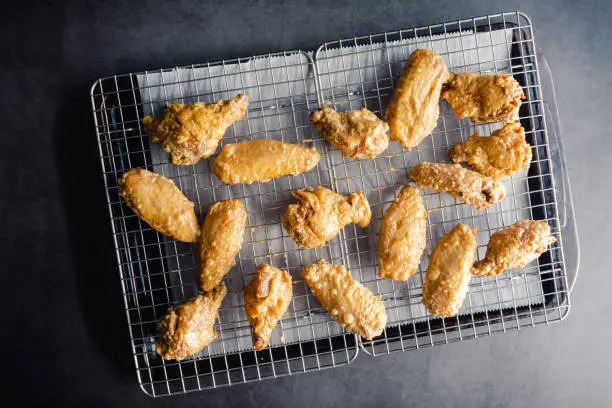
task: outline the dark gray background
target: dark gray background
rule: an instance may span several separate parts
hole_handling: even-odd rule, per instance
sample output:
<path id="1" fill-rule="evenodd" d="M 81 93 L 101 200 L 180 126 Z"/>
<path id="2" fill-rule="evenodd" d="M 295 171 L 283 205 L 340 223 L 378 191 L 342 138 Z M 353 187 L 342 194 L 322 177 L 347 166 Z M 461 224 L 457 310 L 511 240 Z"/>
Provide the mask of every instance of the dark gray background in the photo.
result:
<path id="1" fill-rule="evenodd" d="M 612 406 L 612 328 L 608 322 L 612 281 L 610 203 L 612 141 L 609 129 L 612 51 L 611 1 L 349 1 L 215 2 L 183 1 L 109 2 L 87 3 L 79 1 L 30 5 L 17 1 L 3 8 L 0 27 L 2 35 L 0 90 L 0 249 L 3 311 L 1 329 L 3 378 L 0 399 L 17 400 L 19 405 L 84 406 L 308 406 L 545 407 Z M 553 70 L 582 249 L 581 272 L 573 295 L 570 316 L 560 324 L 429 349 L 373 359 L 362 356 L 350 367 L 153 401 L 142 393 L 136 383 L 106 209 L 89 100 L 89 85 L 99 76 L 298 48 L 310 49 L 326 40 L 518 9 L 533 19 L 535 35 Z"/>

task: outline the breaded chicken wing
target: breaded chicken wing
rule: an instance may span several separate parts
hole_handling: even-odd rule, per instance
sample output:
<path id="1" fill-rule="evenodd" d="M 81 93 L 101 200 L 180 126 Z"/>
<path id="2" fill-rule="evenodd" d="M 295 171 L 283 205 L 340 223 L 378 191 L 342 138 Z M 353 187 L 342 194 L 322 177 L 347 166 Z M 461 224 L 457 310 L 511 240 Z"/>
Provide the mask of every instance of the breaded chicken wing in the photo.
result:
<path id="1" fill-rule="evenodd" d="M 346 195 L 339 194 L 321 186 L 309 187 L 295 191 L 294 196 L 298 202 L 289 206 L 283 216 L 283 226 L 298 245 L 304 248 L 317 248 L 323 246 L 325 242 L 335 237 L 344 226 L 350 223 L 356 223 L 362 227 L 368 226 L 371 219 L 371 212 L 369 204 L 364 194 L 359 191 Z"/>
<path id="2" fill-rule="evenodd" d="M 200 268 L 199 278 L 200 286 L 203 291 L 208 291 L 217 286 L 235 264 L 235 259 L 242 245 L 247 217 L 247 213 L 240 200 L 234 199 L 214 203 L 210 207 L 201 228 L 199 244 Z"/>
<path id="3" fill-rule="evenodd" d="M 343 112 L 337 112 L 331 108 L 325 107 L 310 113 L 310 120 L 326 140 L 349 158 L 374 158 L 387 149 L 389 142 L 387 134 L 389 126 L 372 112 L 365 108 Z"/>
<path id="4" fill-rule="evenodd" d="M 451 73 L 449 79 L 443 86 L 441 95 L 450 105 L 455 115 L 460 118 L 470 117 L 471 121 L 476 123 L 489 122 L 508 122 L 517 121 L 521 100 L 525 97 L 520 85 L 511 75 L 483 75 L 469 71 L 468 73 Z"/>
<path id="5" fill-rule="evenodd" d="M 545 222 L 541 221 L 527 220 L 522 220 L 502 230 L 495 232 L 491 237 L 487 245 L 487 250 L 484 259 L 474 264 L 472 271 L 472 275 L 477 275 L 492 276 L 500 274 L 504 269 L 515 268 L 521 268 L 537 258 L 547 250 L 548 246 L 557 241 L 551 234 L 549 225 Z"/>
<path id="6" fill-rule="evenodd" d="M 177 103 L 169 103 L 165 110 L 163 117 L 157 118 L 150 116 L 145 116 L 143 120 L 145 131 L 150 134 L 154 143 L 161 144 L 162 148 L 170 154 L 170 163 L 177 165 L 192 165 L 203 159 L 211 156 L 215 151 L 227 128 L 244 116 L 248 105 L 248 99 L 246 95 L 239 94 L 229 101 L 222 100 L 209 104 L 198 102 L 188 105 Z"/>
<path id="7" fill-rule="evenodd" d="M 158 333 L 158 342 L 155 348 L 158 354 L 168 360 L 182 360 L 188 356 L 196 353 L 216 339 L 217 333 L 213 328 L 221 303 L 227 292 L 227 287 L 223 283 L 207 293 L 198 295 L 194 298 L 176 307 L 171 306 L 158 323 L 157 327 Z"/>
<path id="8" fill-rule="evenodd" d="M 427 212 L 424 206 L 423 201 L 418 189 L 410 186 L 404 186 L 397 198 L 386 211 L 383 218 L 378 243 L 379 277 L 397 280 L 406 280 L 414 275 L 420 263 L 421 257 L 426 246 L 426 226 Z"/>
<path id="9" fill-rule="evenodd" d="M 386 118 L 390 126 L 390 139 L 400 142 L 403 147 L 410 150 L 421 142 L 425 137 L 431 133 L 436 126 L 439 114 L 439 101 L 441 89 L 449 74 L 442 58 L 434 51 L 423 49 L 418 49 L 411 54 L 407 64 L 404 68 L 396 90 L 390 101 L 386 114 Z"/>
<path id="10" fill-rule="evenodd" d="M 477 209 L 489 208 L 495 204 L 503 198 L 505 194 L 505 190 L 501 182 L 492 178 L 464 168 L 458 164 L 437 163 L 425 162 L 413 167 L 410 171 L 410 176 L 421 188 L 432 188 L 450 195 L 471 205 Z"/>
<path id="11" fill-rule="evenodd" d="M 246 314 L 249 321 L 253 329 L 254 350 L 262 350 L 268 343 L 273 330 L 279 321 L 286 312 L 291 301 L 292 293 L 292 281 L 291 277 L 287 271 L 276 268 L 265 263 L 261 263 L 258 267 L 255 276 L 249 285 L 245 288 L 244 298 Z"/>
<path id="12" fill-rule="evenodd" d="M 531 161 L 531 148 L 525 139 L 525 133 L 523 127 L 517 122 L 507 123 L 502 129 L 494 131 L 490 137 L 481 136 L 476 132 L 464 142 L 460 142 L 451 148 L 450 153 L 451 160 L 456 163 L 467 162 L 471 168 L 484 175 L 497 179 L 512 175 L 521 170 L 528 169 Z"/>
<path id="13" fill-rule="evenodd" d="M 463 224 L 457 224 L 452 230 L 442 237 L 434 249 L 431 255 L 423 286 L 422 302 L 433 316 L 448 317 L 456 315 L 463 303 L 466 296 L 471 275 L 470 269 L 474 261 L 477 246 L 476 231 Z"/>
<path id="14" fill-rule="evenodd" d="M 128 171 L 119 179 L 120 193 L 130 208 L 143 220 L 156 230 L 177 240 L 187 242 L 196 242 L 199 235 L 199 228 L 193 204 L 177 187 L 170 179 L 144 169 L 136 168 Z"/>
<path id="15" fill-rule="evenodd" d="M 381 300 L 359 282 L 354 279 L 344 266 L 331 264 L 321 258 L 318 262 L 305 266 L 302 271 L 302 276 L 314 294 L 321 304 L 335 320 L 348 330 L 368 340 L 381 334 L 386 325 L 387 317 L 384 305 Z"/>
<path id="16" fill-rule="evenodd" d="M 213 165 L 213 170 L 220 180 L 229 184 L 261 182 L 266 182 L 272 179 L 286 175 L 297 175 L 310 170 L 316 166 L 320 159 L 320 155 L 314 147 L 308 147 L 296 144 L 289 144 L 274 140 L 255 140 L 225 145 Z"/>

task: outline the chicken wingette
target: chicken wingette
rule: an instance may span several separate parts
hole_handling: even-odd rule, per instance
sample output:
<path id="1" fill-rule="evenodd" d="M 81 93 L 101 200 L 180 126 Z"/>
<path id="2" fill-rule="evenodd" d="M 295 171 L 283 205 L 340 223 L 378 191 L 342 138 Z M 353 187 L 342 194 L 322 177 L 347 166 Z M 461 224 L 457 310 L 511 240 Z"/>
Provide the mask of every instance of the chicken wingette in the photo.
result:
<path id="1" fill-rule="evenodd" d="M 440 317 L 449 317 L 457 314 L 463 303 L 467 293 L 471 274 L 471 268 L 474 261 L 477 246 L 476 231 L 463 224 L 457 224 L 452 230 L 442 237 L 434 249 L 431 255 L 423 286 L 422 302 L 432 315 Z"/>
<path id="2" fill-rule="evenodd" d="M 528 169 L 531 161 L 531 148 L 525 139 L 525 133 L 523 127 L 517 122 L 507 123 L 502 129 L 494 131 L 489 137 L 481 136 L 476 132 L 465 141 L 460 142 L 451 148 L 450 153 L 451 160 L 456 163 L 467 162 L 472 169 L 484 175 L 497 179 L 513 175 L 519 171 Z"/>
<path id="3" fill-rule="evenodd" d="M 247 218 L 247 213 L 240 200 L 234 199 L 214 203 L 209 208 L 201 228 L 201 233 L 199 243 L 199 255 L 200 261 L 199 276 L 200 288 L 204 291 L 208 291 L 217 286 L 236 263 L 235 259 L 242 245 Z"/>
<path id="4" fill-rule="evenodd" d="M 289 175 L 297 175 L 310 170 L 316 166 L 320 159 L 320 155 L 314 147 L 307 147 L 302 145 L 285 143 L 275 140 L 260 139 L 225 145 L 213 164 L 213 170 L 220 180 L 229 184 L 261 182 L 266 182 L 278 177 Z"/>
<path id="5" fill-rule="evenodd" d="M 170 179 L 144 169 L 136 168 L 128 171 L 119 179 L 120 193 L 130 208 L 143 220 L 156 230 L 179 241 L 188 242 L 196 242 L 199 235 L 199 227 L 194 208 L 194 203 L 187 198 Z"/>
<path id="6" fill-rule="evenodd" d="M 424 206 L 423 201 L 418 189 L 410 186 L 404 186 L 397 198 L 386 211 L 384 215 L 378 241 L 379 277 L 397 280 L 406 280 L 414 275 L 420 263 L 421 257 L 426 246 L 426 226 L 427 212 Z"/>
<path id="7" fill-rule="evenodd" d="M 417 49 L 411 54 L 399 80 L 397 88 L 389 103 L 386 113 L 386 118 L 390 127 L 390 139 L 400 142 L 404 148 L 411 149 L 417 145 L 428 135 L 433 131 L 436 126 L 439 115 L 439 102 L 441 89 L 449 74 L 442 58 L 434 51 L 423 49 Z"/>
<path id="8" fill-rule="evenodd" d="M 359 282 L 354 279 L 344 266 L 331 264 L 321 258 L 318 262 L 307 265 L 302 270 L 302 276 L 319 302 L 335 320 L 348 330 L 359 335 L 368 341 L 381 334 L 386 325 L 387 317 L 384 305 L 380 299 Z"/>
<path id="9" fill-rule="evenodd" d="M 506 123 L 518 120 L 521 100 L 525 98 L 522 88 L 512 75 L 483 75 L 469 71 L 468 73 L 451 73 L 449 79 L 443 86 L 441 95 L 450 105 L 455 115 L 460 118 L 470 117 L 471 121 L 476 123 L 491 122 L 499 122 Z"/>
<path id="10" fill-rule="evenodd" d="M 557 241 L 551 234 L 550 227 L 546 222 L 530 220 L 521 220 L 514 224 L 493 234 L 488 242 L 485 257 L 480 261 L 475 264 L 472 270 L 472 275 L 479 275 L 492 276 L 500 274 L 503 270 L 511 268 L 521 268 L 537 258 L 547 250 L 548 246 Z"/>

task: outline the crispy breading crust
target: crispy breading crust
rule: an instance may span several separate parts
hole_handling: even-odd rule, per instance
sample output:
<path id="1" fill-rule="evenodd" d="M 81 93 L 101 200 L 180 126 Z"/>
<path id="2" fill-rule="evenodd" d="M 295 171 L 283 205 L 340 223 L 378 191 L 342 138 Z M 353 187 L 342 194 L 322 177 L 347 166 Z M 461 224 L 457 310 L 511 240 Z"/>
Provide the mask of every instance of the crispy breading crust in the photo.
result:
<path id="1" fill-rule="evenodd" d="M 307 265 L 302 270 L 302 276 L 321 304 L 335 320 L 348 330 L 368 340 L 381 334 L 386 325 L 387 317 L 384 305 L 381 300 L 359 282 L 354 279 L 344 266 L 331 264 L 321 258 L 318 262 Z"/>

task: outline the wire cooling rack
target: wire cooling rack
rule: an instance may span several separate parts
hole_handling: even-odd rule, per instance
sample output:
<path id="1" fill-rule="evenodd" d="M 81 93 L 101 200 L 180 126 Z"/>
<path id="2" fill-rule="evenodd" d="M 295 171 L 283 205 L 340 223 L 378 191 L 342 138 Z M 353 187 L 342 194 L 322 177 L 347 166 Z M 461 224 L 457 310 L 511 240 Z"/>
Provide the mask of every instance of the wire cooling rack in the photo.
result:
<path id="1" fill-rule="evenodd" d="M 562 320 L 569 310 L 570 278 L 575 277 L 577 252 L 570 194 L 554 121 L 555 107 L 544 99 L 531 23 L 524 14 L 512 12 L 324 43 L 316 52 L 295 51 L 102 78 L 93 84 L 91 96 L 106 192 L 138 380 L 143 391 L 152 396 L 169 395 L 350 364 L 360 349 L 375 355 L 457 341 Z M 340 110 L 367 107 L 381 116 L 410 52 L 417 48 L 433 48 L 441 54 L 451 71 L 511 72 L 521 84 L 526 96 L 519 114 L 534 156 L 529 171 L 504 180 L 507 198 L 491 209 L 478 211 L 434 190 L 423 191 L 428 214 L 428 243 L 419 272 L 406 283 L 377 278 L 377 235 L 383 213 L 408 179 L 408 168 L 422 161 L 447 161 L 450 146 L 474 133 L 489 134 L 497 125 L 475 126 L 467 120 L 458 120 L 443 102 L 437 129 L 413 151 L 405 151 L 396 141 L 376 160 L 349 160 L 324 142 L 308 121 L 309 112 L 327 103 Z M 229 292 L 219 312 L 218 339 L 195 356 L 182 362 L 166 361 L 154 353 L 156 322 L 171 304 L 181 303 L 197 293 L 194 246 L 166 238 L 141 221 L 120 199 L 116 179 L 132 167 L 144 167 L 171 178 L 195 204 L 201 222 L 210 203 L 229 198 L 240 198 L 248 212 L 248 225 L 236 267 L 225 277 Z M 168 102 L 210 102 L 240 93 L 249 95 L 248 115 L 229 129 L 221 144 L 263 138 L 314 145 L 323 156 L 318 167 L 304 174 L 254 185 L 224 185 L 211 170 L 212 157 L 193 166 L 172 166 L 159 146 L 151 143 L 142 126 L 143 115 L 160 113 Z M 522 269 L 507 271 L 496 277 L 473 277 L 468 297 L 458 316 L 444 319 L 431 318 L 420 303 L 422 282 L 429 254 L 441 236 L 459 221 L 478 228 L 479 259 L 491 234 L 523 218 L 547 221 L 558 242 L 535 262 Z M 390 321 L 382 336 L 366 343 L 343 330 L 321 307 L 300 277 L 301 267 L 322 257 L 347 266 L 354 275 L 384 301 Z M 322 249 L 306 250 L 298 248 L 281 226 L 281 215 L 292 199 L 291 192 L 309 185 L 322 185 L 343 193 L 360 189 L 368 196 L 374 214 L 370 227 L 348 226 Z M 261 261 L 289 271 L 293 278 L 293 300 L 265 351 L 254 352 L 243 302 L 243 291 Z"/>

